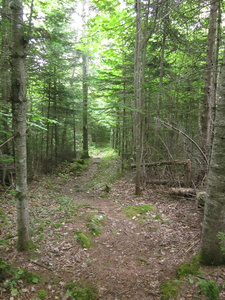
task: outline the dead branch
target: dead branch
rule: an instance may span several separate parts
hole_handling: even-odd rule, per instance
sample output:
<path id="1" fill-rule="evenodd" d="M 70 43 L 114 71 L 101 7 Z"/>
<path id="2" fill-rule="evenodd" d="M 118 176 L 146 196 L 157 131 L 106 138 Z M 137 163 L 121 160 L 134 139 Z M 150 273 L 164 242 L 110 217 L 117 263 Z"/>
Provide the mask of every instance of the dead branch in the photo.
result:
<path id="1" fill-rule="evenodd" d="M 181 130 L 178 128 L 177 128 L 171 124 L 164 121 L 157 117 L 154 118 L 154 119 L 159 122 L 163 124 L 166 127 L 170 129 L 172 129 L 178 132 L 184 136 L 194 144 L 197 148 L 203 157 L 205 161 L 207 164 L 207 165 L 209 164 L 208 160 L 206 156 L 198 144 L 189 136 Z"/>

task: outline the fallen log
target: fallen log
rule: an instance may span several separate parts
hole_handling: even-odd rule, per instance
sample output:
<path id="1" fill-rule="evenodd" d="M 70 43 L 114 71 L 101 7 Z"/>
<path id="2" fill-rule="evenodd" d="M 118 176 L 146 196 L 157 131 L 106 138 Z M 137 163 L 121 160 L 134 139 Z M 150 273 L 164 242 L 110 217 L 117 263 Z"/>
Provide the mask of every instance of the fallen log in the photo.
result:
<path id="1" fill-rule="evenodd" d="M 166 185 L 171 183 L 171 181 L 169 180 L 146 180 L 146 184 L 150 184 L 161 185 Z"/>
<path id="2" fill-rule="evenodd" d="M 196 192 L 195 189 L 191 188 L 170 188 L 169 193 L 174 195 L 188 197 L 192 197 L 196 196 Z"/>
<path id="3" fill-rule="evenodd" d="M 184 183 L 185 187 L 190 187 L 191 185 L 191 160 L 189 159 L 185 159 L 187 160 L 181 160 L 163 161 L 155 162 L 151 163 L 147 163 L 141 164 L 141 167 L 146 167 L 148 168 L 152 167 L 165 166 L 170 166 L 183 165 L 184 167 Z M 136 164 L 131 164 L 131 168 L 136 168 Z"/>

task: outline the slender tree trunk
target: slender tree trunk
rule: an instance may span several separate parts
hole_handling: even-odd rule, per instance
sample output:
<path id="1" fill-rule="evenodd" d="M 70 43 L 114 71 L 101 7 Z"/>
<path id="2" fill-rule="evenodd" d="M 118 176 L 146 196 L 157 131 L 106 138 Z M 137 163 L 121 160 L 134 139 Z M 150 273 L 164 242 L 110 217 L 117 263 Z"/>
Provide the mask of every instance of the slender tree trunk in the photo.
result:
<path id="1" fill-rule="evenodd" d="M 46 158 L 49 158 L 50 150 L 50 130 L 51 126 L 50 126 L 49 122 L 47 122 L 47 126 L 46 143 Z M 51 83 L 50 80 L 48 84 L 47 82 L 48 94 L 48 101 L 47 112 L 47 116 L 48 120 L 50 118 L 51 102 Z"/>
<path id="2" fill-rule="evenodd" d="M 83 152 L 82 156 L 83 158 L 87 158 L 89 157 L 88 140 L 88 75 L 87 71 L 88 65 L 88 58 L 86 54 L 84 52 L 82 56 L 83 64 Z"/>
<path id="3" fill-rule="evenodd" d="M 53 149 L 54 155 L 54 162 L 56 167 L 58 163 L 58 148 L 59 144 L 58 129 L 58 124 L 56 123 L 55 122 L 53 130 L 54 134 L 51 139 L 55 141 L 53 148 L 54 146 L 54 151 Z M 56 71 L 56 67 L 54 67 L 54 73 L 53 92 L 53 106 L 54 114 L 54 118 L 56 121 L 58 117 L 57 104 L 57 88 Z"/>
<path id="4" fill-rule="evenodd" d="M 134 116 L 134 130 L 136 162 L 136 169 L 135 190 L 135 194 L 140 196 L 141 192 L 141 171 L 142 149 L 142 110 L 143 106 L 142 102 L 143 84 L 143 69 L 142 71 L 143 63 L 142 65 L 143 59 L 143 53 L 142 49 L 143 45 L 143 36 L 142 21 L 142 17 L 141 0 L 136 0 L 136 29 L 135 46 L 134 69 L 134 103 L 135 107 Z"/>
<path id="5" fill-rule="evenodd" d="M 29 219 L 27 195 L 27 162 L 26 139 L 26 112 L 27 108 L 26 89 L 25 53 L 26 40 L 25 39 L 23 29 L 23 11 L 22 2 L 19 0 L 10 1 L 10 8 L 12 12 L 12 35 L 13 39 L 11 59 L 12 71 L 12 91 L 11 96 L 13 120 L 14 140 L 15 158 L 16 180 L 16 190 L 17 212 L 18 234 L 18 249 L 21 251 L 27 249 L 30 240 L 29 229 Z"/>
<path id="6" fill-rule="evenodd" d="M 74 106 L 73 119 L 73 144 L 74 158 L 78 157 L 77 156 L 77 149 L 76 134 L 76 115 L 75 104 L 74 102 Z"/>
<path id="7" fill-rule="evenodd" d="M 9 17 L 9 11 L 8 4 L 7 0 L 2 0 L 2 23 L 1 21 L 2 26 L 1 30 L 2 34 L 1 47 L 2 52 L 1 59 L 1 100 L 3 105 L 2 110 L 6 115 L 9 111 L 9 107 L 6 105 L 10 103 L 10 92 L 11 82 L 10 75 L 11 77 L 10 71 L 9 50 L 11 39 L 11 34 L 10 25 L 9 21 L 7 17 Z M 10 150 L 9 143 L 5 143 L 2 147 L 2 153 L 5 154 L 10 155 Z M 5 117 L 2 121 L 3 129 L 4 127 L 5 132 L 9 133 L 9 125 Z M 9 138 L 8 137 L 6 133 L 1 133 L 0 139 L 1 141 L 1 139 L 5 141 Z"/>
<path id="8" fill-rule="evenodd" d="M 219 232 L 225 233 L 224 220 L 225 222 L 225 191 L 224 187 L 225 177 L 225 136 L 225 50 L 221 76 L 220 80 L 219 93 L 216 115 L 214 130 L 214 136 L 212 150 L 211 160 L 209 168 L 207 192 L 207 197 L 206 201 L 204 218 L 202 235 L 202 239 L 200 256 L 201 262 L 207 265 L 219 265 L 225 263 L 225 252 L 220 248 L 225 246 L 225 237 L 221 241 L 217 236 Z"/>
<path id="9" fill-rule="evenodd" d="M 165 12 L 166 16 L 163 20 L 163 33 L 162 40 L 161 53 L 160 64 L 160 68 L 159 73 L 160 71 L 159 78 L 159 88 L 157 100 L 157 116 L 160 117 L 161 104 L 162 100 L 163 92 L 163 88 L 164 70 L 165 60 L 165 56 L 166 40 L 169 23 L 169 19 L 168 10 L 169 1 L 167 0 L 165 4 Z"/>
<path id="10" fill-rule="evenodd" d="M 214 82 L 215 76 L 214 77 L 215 69 L 215 52 L 216 30 L 216 26 L 218 6 L 219 0 L 215 1 L 212 1 L 211 4 L 209 22 L 208 41 L 208 45 L 206 63 L 206 70 L 205 89 L 205 93 L 202 105 L 201 124 L 202 144 L 202 148 L 207 158 L 211 157 L 210 156 L 211 144 L 212 130 L 212 119 L 213 115 L 212 112 L 212 108 L 214 104 L 215 90 L 215 86 Z"/>

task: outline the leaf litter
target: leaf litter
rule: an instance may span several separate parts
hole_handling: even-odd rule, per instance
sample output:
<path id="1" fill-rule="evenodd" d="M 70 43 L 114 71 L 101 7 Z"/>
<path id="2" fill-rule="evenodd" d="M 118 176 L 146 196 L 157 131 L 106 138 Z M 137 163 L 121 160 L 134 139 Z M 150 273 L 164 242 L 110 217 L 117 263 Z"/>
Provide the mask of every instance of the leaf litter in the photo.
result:
<path id="1" fill-rule="evenodd" d="M 0 299 L 18 300 L 23 299 L 61 299 L 66 300 L 77 298 L 69 293 L 65 286 L 85 280 L 97 289 L 99 296 L 95 299 L 109 300 L 113 299 L 152 300 L 161 299 L 160 292 L 160 284 L 165 281 L 177 279 L 177 268 L 191 260 L 199 250 L 203 211 L 198 208 L 195 201 L 180 197 L 174 197 L 169 194 L 166 187 L 150 185 L 143 191 L 141 196 L 134 196 L 134 189 L 133 174 L 128 174 L 110 185 L 110 189 L 106 197 L 103 185 L 88 187 L 87 183 L 93 181 L 98 171 L 98 159 L 92 158 L 88 169 L 79 176 L 71 172 L 68 176 L 46 175 L 30 184 L 29 191 L 30 222 L 32 238 L 37 247 L 26 253 L 16 252 L 16 214 L 15 205 L 12 195 L 6 192 L 2 194 L 0 237 L 0 255 L 4 260 L 20 269 L 28 270 L 37 274 L 40 282 L 27 283 L 21 279 L 16 283 L 14 290 L 8 288 L 5 281 L 0 282 Z M 205 298 L 201 294 L 194 278 L 185 282 L 177 299 L 193 299 L 197 293 L 200 300 Z M 87 222 L 90 215 L 104 218 L 100 233 L 93 236 Z M 224 282 L 225 268 L 219 267 L 215 273 L 209 266 L 205 271 L 204 276 L 211 274 L 210 279 Z M 78 232 L 88 237 L 92 246 L 87 248 L 81 246 L 76 236 Z M 150 208 L 128 217 L 123 209 L 139 206 L 143 208 Z"/>

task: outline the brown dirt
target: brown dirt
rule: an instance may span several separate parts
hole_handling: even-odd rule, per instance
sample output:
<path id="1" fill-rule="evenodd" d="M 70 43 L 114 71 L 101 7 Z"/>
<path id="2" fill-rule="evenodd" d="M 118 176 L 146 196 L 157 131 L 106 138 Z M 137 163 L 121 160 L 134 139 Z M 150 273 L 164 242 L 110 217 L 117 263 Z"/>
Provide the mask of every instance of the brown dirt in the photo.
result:
<path id="1" fill-rule="evenodd" d="M 17 267 L 31 270 L 41 275 L 41 281 L 36 284 L 28 284 L 20 280 L 17 284 L 18 295 L 12 295 L 5 287 L 5 283 L 0 284 L 0 299 L 37 299 L 37 291 L 44 288 L 49 294 L 45 299 L 71 299 L 66 293 L 65 285 L 69 282 L 74 282 L 82 278 L 87 280 L 98 289 L 99 299 L 104 300 L 123 300 L 127 299 L 138 300 L 153 300 L 160 299 L 159 286 L 162 281 L 176 279 L 176 271 L 177 267 L 189 261 L 199 251 L 202 215 L 202 210 L 197 208 L 195 200 L 191 198 L 187 198 L 171 196 L 168 192 L 168 188 L 160 186 L 147 186 L 141 196 L 134 196 L 133 174 L 129 174 L 109 186 L 111 191 L 107 194 L 101 185 L 86 189 L 85 184 L 93 179 L 98 170 L 99 156 L 91 160 L 89 169 L 78 176 L 48 175 L 30 184 L 30 219 L 33 235 L 32 239 L 38 245 L 36 249 L 26 253 L 16 252 L 16 214 L 13 201 L 7 192 L 3 193 L 2 207 L 7 217 L 6 228 L 0 232 L 0 239 L 4 239 L 9 232 L 8 245 L 0 246 L 0 254 L 7 262 L 16 264 Z M 103 227 L 102 234 L 93 237 L 94 247 L 87 249 L 83 249 L 74 238 L 74 232 L 78 230 L 88 232 L 87 215 L 91 213 L 98 213 L 105 216 L 107 221 Z M 138 205 L 141 204 L 149 204 L 154 206 L 156 210 L 147 213 L 146 218 L 138 217 L 128 218 L 121 209 L 128 205 Z M 177 299 L 205 299 L 200 293 L 196 284 L 192 284 L 187 280 Z M 224 281 L 224 268 L 213 269 L 205 268 L 205 274 L 211 272 L 210 278 L 222 282 Z"/>

